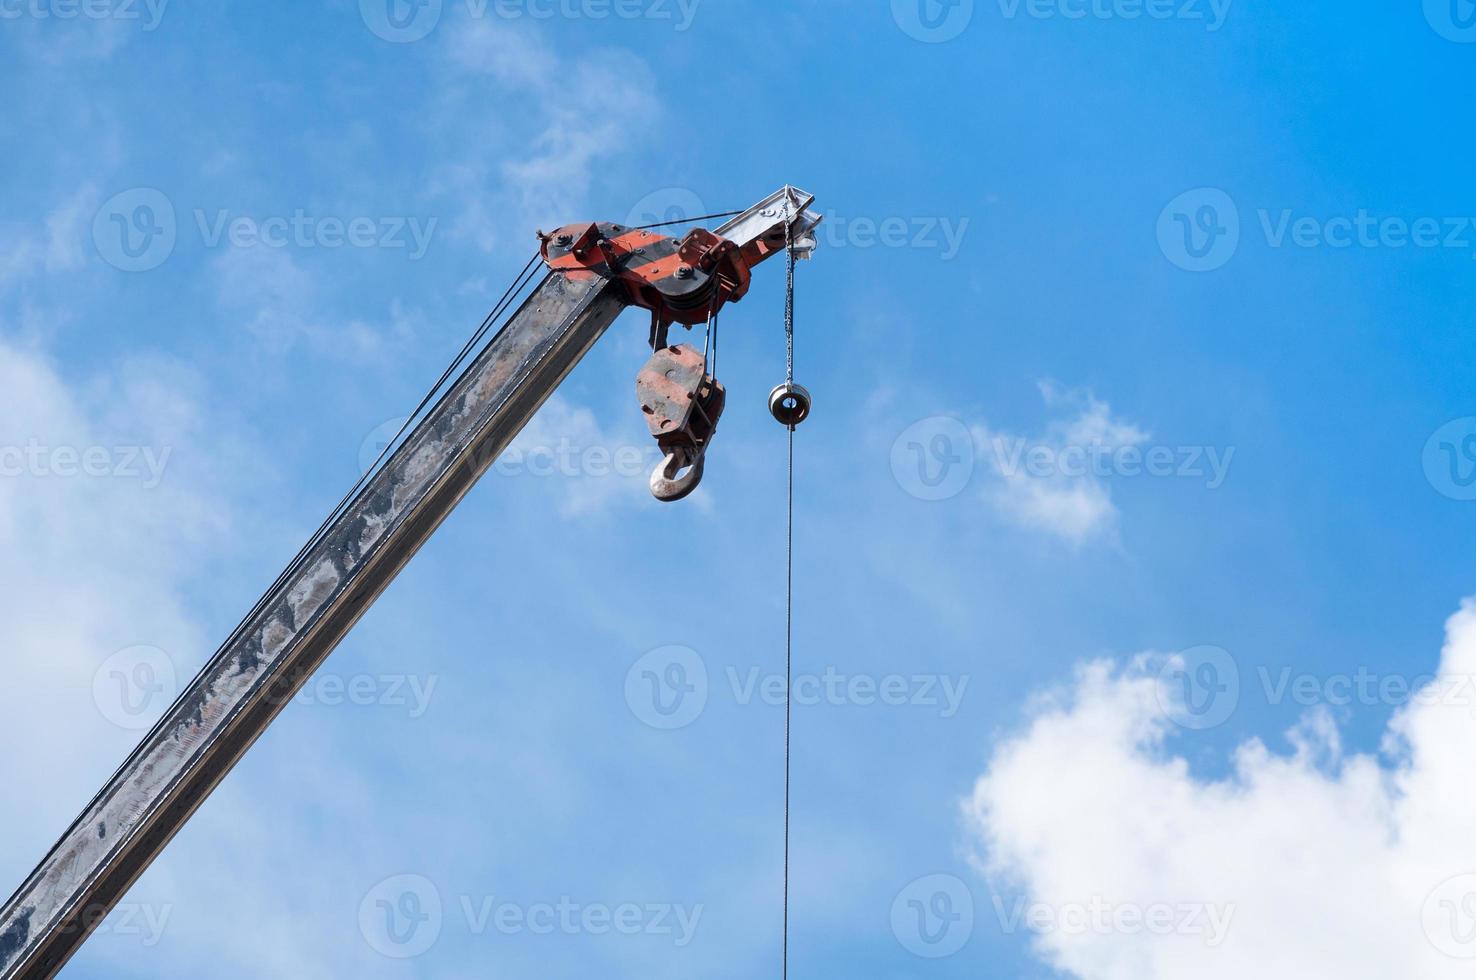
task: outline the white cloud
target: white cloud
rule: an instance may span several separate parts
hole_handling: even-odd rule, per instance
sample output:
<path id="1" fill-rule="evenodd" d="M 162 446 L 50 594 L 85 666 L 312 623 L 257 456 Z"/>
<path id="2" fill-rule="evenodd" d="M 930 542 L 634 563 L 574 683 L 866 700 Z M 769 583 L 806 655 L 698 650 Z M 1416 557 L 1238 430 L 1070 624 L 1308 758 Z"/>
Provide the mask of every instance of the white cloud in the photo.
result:
<path id="1" fill-rule="evenodd" d="M 1165 716 L 1151 656 L 1120 669 L 1099 661 L 1081 668 L 1072 687 L 1045 698 L 1028 730 L 1000 745 L 965 810 L 982 849 L 982 864 L 997 885 L 1020 888 L 1043 916 L 1093 904 L 1119 909 L 1170 908 L 1181 913 L 1172 929 L 1070 927 L 1035 932 L 1034 947 L 1047 964 L 1083 980 L 1210 980 L 1256 976 L 1434 980 L 1471 976 L 1476 951 L 1476 876 L 1476 813 L 1476 781 L 1470 777 L 1476 750 L 1476 705 L 1461 682 L 1476 674 L 1476 601 L 1468 601 L 1449 621 L 1437 690 L 1464 696 L 1416 697 L 1391 721 L 1383 757 L 1345 753 L 1329 715 L 1313 711 L 1291 734 L 1292 754 L 1276 754 L 1254 739 L 1236 749 L 1232 776 L 1218 780 L 1198 778 L 1168 747 L 1173 725 Z M 1183 923 L 1182 914 L 1195 907 L 1230 920 L 1223 943 Z"/>
<path id="2" fill-rule="evenodd" d="M 494 466 L 493 475 L 498 478 L 538 480 L 558 492 L 560 513 L 567 518 L 598 514 L 619 503 L 643 503 L 649 499 L 648 482 L 650 472 L 660 457 L 655 443 L 642 430 L 632 434 L 641 436 L 643 441 L 621 437 L 602 428 L 593 411 L 556 394 L 537 413 Z"/>
<path id="3" fill-rule="evenodd" d="M 472 239 L 487 251 L 500 241 L 498 230 L 512 228 L 520 248 L 533 249 L 532 230 L 552 228 L 579 217 L 593 181 L 606 174 L 620 157 L 640 153 L 643 136 L 658 131 L 661 107 L 657 77 L 645 60 L 627 50 L 610 48 L 569 56 L 552 49 L 540 32 L 511 23 L 473 18 L 449 30 L 437 130 L 448 151 L 433 178 L 434 189 L 455 203 L 459 217 L 451 235 Z"/>
<path id="4" fill-rule="evenodd" d="M 211 487 L 216 482 L 188 449 L 208 439 L 218 454 L 223 445 L 202 429 L 193 376 L 170 363 L 144 359 L 125 363 L 106 375 L 79 381 L 64 379 L 44 356 L 0 341 L 0 389 L 6 393 L 6 411 L 0 414 L 0 643 L 5 667 L 0 706 L 14 744 L 4 755 L 3 774 L 9 800 L 26 802 L 3 810 L 8 846 L 0 860 L 0 874 L 17 882 L 135 742 L 140 733 L 112 724 L 93 699 L 93 675 L 113 652 L 143 643 L 165 649 L 183 677 L 198 663 L 205 640 L 184 607 L 181 591 L 230 522 Z"/>
<path id="5" fill-rule="evenodd" d="M 271 465 L 206 410 L 208 386 L 194 371 L 163 359 L 134 359 L 85 378 L 66 375 L 42 353 L 0 339 L 0 388 L 8 396 L 0 427 L 0 662 L 5 665 L 0 703 L 8 747 L 0 760 L 6 802 L 0 806 L 0 880 L 19 884 L 206 658 L 220 638 L 200 623 L 200 604 L 232 613 L 252 596 L 220 588 L 239 579 L 234 573 L 214 574 L 216 560 L 238 557 L 263 523 L 238 521 L 229 488 L 248 486 Z M 331 908 L 335 899 L 360 887 L 346 863 L 321 862 L 321 842 L 304 829 L 285 841 L 281 826 L 260 820 L 263 805 L 295 762 L 312 771 L 312 785 L 330 798 L 358 801 L 366 795 L 364 775 L 346 765 L 326 772 L 318 761 L 342 753 L 316 732 L 299 730 L 289 748 L 265 738 L 255 753 L 282 752 L 265 783 L 240 773 L 218 791 L 124 900 L 137 914 L 163 916 L 166 927 L 159 947 L 142 946 L 139 934 L 103 929 L 79 953 L 79 971 L 96 975 L 174 975 L 220 954 L 222 942 L 235 960 L 260 959 L 269 974 L 329 978 L 355 935 L 326 938 L 300 927 L 300 907 Z M 166 656 L 174 683 L 154 697 L 137 699 L 142 712 L 124 725 L 109 695 L 113 653 L 143 645 Z M 228 908 L 238 902 L 254 928 L 222 932 L 211 908 Z M 103 475 L 69 474 L 89 450 L 101 450 L 115 471 Z M 144 455 L 163 462 L 153 483 Z M 292 879 L 294 902 L 283 902 L 281 888 Z M 293 876 L 318 860 L 313 876 Z"/>
<path id="6" fill-rule="evenodd" d="M 262 246 L 249 248 L 225 248 L 211 263 L 216 295 L 220 310 L 234 321 L 265 353 L 284 354 L 302 345 L 313 351 L 366 360 L 381 358 L 412 343 L 421 327 L 419 312 L 407 310 L 401 300 L 392 300 L 382 323 L 358 319 L 338 320 L 324 313 L 317 281 L 287 249 Z"/>
<path id="7" fill-rule="evenodd" d="M 983 495 L 1001 517 L 1016 526 L 1046 533 L 1078 545 L 1112 530 L 1119 514 L 1102 474 L 1092 471 L 1091 453 L 1105 454 L 1122 448 L 1142 445 L 1150 436 L 1132 424 L 1113 417 L 1110 406 L 1087 393 L 1069 391 L 1044 382 L 1039 386 L 1047 407 L 1070 413 L 1052 420 L 1040 437 L 1028 437 L 977 425 L 973 430 L 974 442 L 981 450 L 990 475 Z"/>

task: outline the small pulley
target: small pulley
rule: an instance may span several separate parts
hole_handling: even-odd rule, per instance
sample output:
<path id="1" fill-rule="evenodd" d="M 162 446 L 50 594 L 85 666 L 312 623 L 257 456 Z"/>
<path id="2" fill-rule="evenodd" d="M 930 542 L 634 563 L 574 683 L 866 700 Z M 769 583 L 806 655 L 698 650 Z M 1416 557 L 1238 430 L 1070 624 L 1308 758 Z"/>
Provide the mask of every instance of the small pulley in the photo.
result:
<path id="1" fill-rule="evenodd" d="M 725 388 L 707 372 L 708 362 L 703 353 L 690 345 L 662 346 L 654 353 L 637 377 L 637 394 L 650 431 L 664 455 L 650 477 L 651 491 L 657 499 L 667 502 L 680 500 L 694 491 L 702 479 L 706 453 L 725 405 Z"/>
<path id="2" fill-rule="evenodd" d="M 771 415 L 779 422 L 792 430 L 808 418 L 811 410 L 812 398 L 807 389 L 800 385 L 789 382 L 774 387 L 770 394 L 768 404 Z"/>

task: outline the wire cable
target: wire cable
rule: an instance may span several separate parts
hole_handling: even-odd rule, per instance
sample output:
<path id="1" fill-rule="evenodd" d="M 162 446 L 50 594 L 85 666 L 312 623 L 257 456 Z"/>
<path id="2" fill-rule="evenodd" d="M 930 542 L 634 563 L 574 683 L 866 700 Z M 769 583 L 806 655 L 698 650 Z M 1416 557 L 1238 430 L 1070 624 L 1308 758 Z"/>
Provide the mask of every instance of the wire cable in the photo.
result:
<path id="1" fill-rule="evenodd" d="M 537 252 L 499 299 L 477 330 L 458 353 L 380 454 L 273 582 L 262 594 L 220 647 L 222 651 L 236 644 L 255 619 L 270 603 L 284 583 L 301 568 L 311 550 L 323 540 L 328 529 L 369 479 L 394 445 L 431 401 L 494 323 L 498 320 L 531 280 L 530 273 L 542 257 Z M 46 860 L 71 836 L 109 790 L 117 778 L 152 741 L 167 724 L 180 702 L 190 696 L 193 682 L 180 690 L 172 706 L 164 712 L 103 787 L 72 822 L 48 853 Z"/>
<path id="2" fill-rule="evenodd" d="M 492 310 L 431 387 L 376 458 L 347 492 L 243 620 L 228 642 L 232 642 L 270 600 L 273 594 L 301 565 L 313 548 L 320 543 L 328 530 L 363 487 L 377 472 L 381 464 L 396 446 L 401 438 L 436 396 L 441 388 L 452 376 L 479 342 L 531 279 L 531 272 L 542 256 L 535 254 L 500 298 Z"/>
<path id="3" fill-rule="evenodd" d="M 786 556 L 786 676 L 784 761 L 784 874 L 782 978 L 787 980 L 789 957 L 790 828 L 791 763 L 791 707 L 790 686 L 792 682 L 793 566 L 794 435 L 795 428 L 791 426 L 788 433 L 788 478 Z"/>
<path id="4" fill-rule="evenodd" d="M 789 959 L 790 842 L 791 834 L 791 755 L 793 659 L 792 654 L 793 598 L 793 512 L 794 490 L 794 424 L 788 427 L 788 458 L 786 556 L 785 711 L 784 734 L 784 820 L 782 980 L 787 980 Z M 789 222 L 789 206 L 786 198 L 784 221 L 788 272 L 785 307 L 786 358 L 786 383 L 793 385 L 794 338 L 793 331 L 795 262 Z"/>
<path id="5" fill-rule="evenodd" d="M 681 224 L 693 224 L 717 218 L 732 217 L 745 213 L 740 210 L 735 210 L 707 215 L 693 218 L 685 218 L 669 221 L 637 226 L 632 230 L 643 230 Z"/>

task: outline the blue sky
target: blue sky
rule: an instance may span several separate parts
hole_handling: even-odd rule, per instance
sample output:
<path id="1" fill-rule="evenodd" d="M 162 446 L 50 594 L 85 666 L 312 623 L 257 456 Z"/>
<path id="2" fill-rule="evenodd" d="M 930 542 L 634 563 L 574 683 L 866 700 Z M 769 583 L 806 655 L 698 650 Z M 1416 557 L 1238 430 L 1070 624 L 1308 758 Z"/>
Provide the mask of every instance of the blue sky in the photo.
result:
<path id="1" fill-rule="evenodd" d="M 357 475 L 363 446 L 408 411 L 534 249 L 533 231 L 577 220 L 646 221 L 745 207 L 787 181 L 814 192 L 827 222 L 797 284 L 797 375 L 817 404 L 797 438 L 793 975 L 1079 978 L 1282 975 L 1317 950 L 1300 975 L 1447 977 L 1476 952 L 1476 855 L 1462 830 L 1476 814 L 1461 762 L 1476 745 L 1476 615 L 1469 612 L 1476 434 L 1470 379 L 1476 221 L 1467 102 L 1476 60 L 1476 11 L 1467 0 L 1275 4 L 1250 0 L 815 0 L 795 6 L 737 0 L 316 0 L 294 4 L 0 0 L 8 177 L 0 191 L 0 589 L 5 658 L 0 871 L 16 884 Z M 643 487 L 650 443 L 633 397 L 646 321 L 627 313 L 365 619 L 67 969 L 66 976 L 768 977 L 777 974 L 782 746 L 784 436 L 763 405 L 784 371 L 782 269 L 771 265 L 721 321 L 728 410 L 698 496 L 663 507 Z M 685 676 L 696 686 L 682 703 L 650 680 Z M 637 452 L 645 463 L 611 475 L 599 461 Z"/>

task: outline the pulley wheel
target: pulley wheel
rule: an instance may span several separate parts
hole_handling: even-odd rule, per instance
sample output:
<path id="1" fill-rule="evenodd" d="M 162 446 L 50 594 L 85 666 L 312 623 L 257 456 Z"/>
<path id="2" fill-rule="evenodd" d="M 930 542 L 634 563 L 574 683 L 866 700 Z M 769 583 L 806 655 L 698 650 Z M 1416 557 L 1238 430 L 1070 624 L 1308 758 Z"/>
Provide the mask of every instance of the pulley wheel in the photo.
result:
<path id="1" fill-rule="evenodd" d="M 811 396 L 807 389 L 797 384 L 785 383 L 774 388 L 769 397 L 769 409 L 774 418 L 782 424 L 792 429 L 805 420 L 810 414 L 812 402 Z"/>

